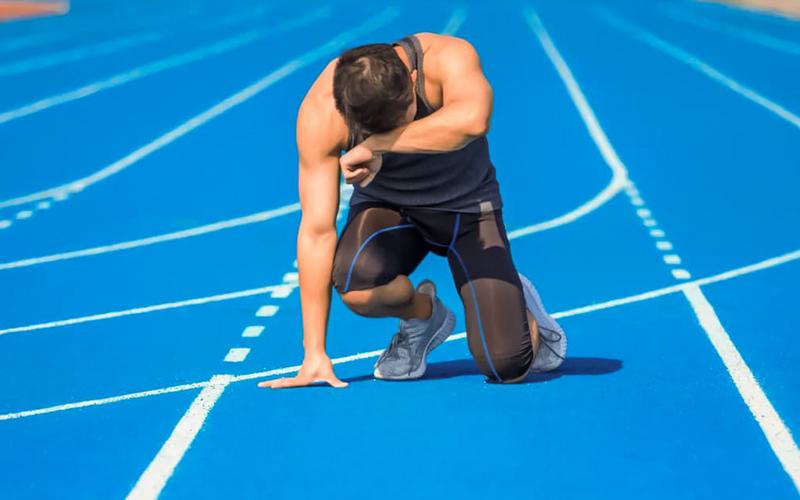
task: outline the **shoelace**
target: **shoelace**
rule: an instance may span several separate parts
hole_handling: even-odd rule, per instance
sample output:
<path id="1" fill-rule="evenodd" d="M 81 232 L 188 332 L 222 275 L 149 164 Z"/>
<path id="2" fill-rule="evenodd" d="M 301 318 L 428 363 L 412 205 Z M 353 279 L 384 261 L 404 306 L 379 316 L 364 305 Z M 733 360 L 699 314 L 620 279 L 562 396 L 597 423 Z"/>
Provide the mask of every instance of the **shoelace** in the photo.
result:
<path id="1" fill-rule="evenodd" d="M 558 331 L 547 328 L 538 325 L 539 335 L 545 340 L 542 344 L 550 350 L 554 355 L 563 360 L 566 359 L 555 351 L 550 345 L 550 343 L 554 343 L 560 341 L 562 338 L 562 334 Z M 542 335 L 543 331 L 552 335 L 549 339 L 546 335 Z"/>

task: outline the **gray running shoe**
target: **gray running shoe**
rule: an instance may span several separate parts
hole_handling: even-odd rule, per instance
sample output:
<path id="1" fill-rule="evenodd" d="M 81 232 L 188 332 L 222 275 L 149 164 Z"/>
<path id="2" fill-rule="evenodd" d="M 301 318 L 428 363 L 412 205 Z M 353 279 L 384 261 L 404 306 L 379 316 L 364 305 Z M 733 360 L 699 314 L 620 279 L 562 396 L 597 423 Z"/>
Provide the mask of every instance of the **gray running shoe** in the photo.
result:
<path id="1" fill-rule="evenodd" d="M 406 321 L 401 319 L 399 331 L 392 339 L 390 344 L 375 364 L 374 376 L 379 379 L 390 380 L 408 380 L 423 377 L 427 367 L 426 358 L 429 353 L 447 339 L 454 329 L 455 323 L 455 318 L 452 312 L 436 296 L 436 287 L 430 280 L 424 280 L 417 287 L 417 291 L 429 295 L 433 301 L 432 316 L 428 320 L 414 319 Z"/>
<path id="2" fill-rule="evenodd" d="M 539 337 L 539 349 L 528 373 L 535 373 L 552 371 L 560 366 L 566 357 L 567 343 L 566 335 L 558 323 L 545 311 L 538 293 L 530 281 L 520 272 L 519 276 L 522 284 L 526 306 L 537 321 Z"/>

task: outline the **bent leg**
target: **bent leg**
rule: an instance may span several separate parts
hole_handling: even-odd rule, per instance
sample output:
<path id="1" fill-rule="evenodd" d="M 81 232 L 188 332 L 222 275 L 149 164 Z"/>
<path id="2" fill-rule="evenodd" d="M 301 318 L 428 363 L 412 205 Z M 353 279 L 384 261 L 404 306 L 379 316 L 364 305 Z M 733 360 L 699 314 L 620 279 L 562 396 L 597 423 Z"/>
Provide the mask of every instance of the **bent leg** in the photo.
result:
<path id="1" fill-rule="evenodd" d="M 535 356 L 538 338 L 536 326 L 526 309 L 521 284 L 513 262 L 500 210 L 477 215 L 463 214 L 454 223 L 455 234 L 448 250 L 448 259 L 455 283 L 463 303 L 465 312 L 469 348 L 480 369 L 491 381 L 506 383 L 518 382 L 524 379 Z"/>
<path id="2" fill-rule="evenodd" d="M 357 208 L 351 216 L 337 244 L 333 270 L 333 282 L 342 299 L 349 308 L 358 314 L 371 317 L 397 317 L 402 319 L 427 318 L 431 312 L 430 298 L 416 292 L 407 277 L 418 265 L 427 253 L 427 244 L 412 224 L 408 223 L 398 211 L 389 207 L 376 205 Z"/>

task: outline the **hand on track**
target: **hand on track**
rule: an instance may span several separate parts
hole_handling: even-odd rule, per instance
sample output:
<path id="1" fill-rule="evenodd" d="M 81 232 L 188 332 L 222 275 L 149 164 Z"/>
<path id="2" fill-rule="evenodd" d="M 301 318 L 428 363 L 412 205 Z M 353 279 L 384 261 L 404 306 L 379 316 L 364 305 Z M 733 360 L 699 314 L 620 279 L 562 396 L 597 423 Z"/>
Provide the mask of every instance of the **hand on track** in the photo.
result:
<path id="1" fill-rule="evenodd" d="M 335 388 L 343 388 L 348 386 L 348 383 L 341 380 L 334 374 L 332 362 L 326 355 L 319 356 L 305 357 L 301 368 L 296 376 L 263 381 L 258 384 L 259 387 L 276 389 L 308 386 L 318 382 L 326 383 Z"/>

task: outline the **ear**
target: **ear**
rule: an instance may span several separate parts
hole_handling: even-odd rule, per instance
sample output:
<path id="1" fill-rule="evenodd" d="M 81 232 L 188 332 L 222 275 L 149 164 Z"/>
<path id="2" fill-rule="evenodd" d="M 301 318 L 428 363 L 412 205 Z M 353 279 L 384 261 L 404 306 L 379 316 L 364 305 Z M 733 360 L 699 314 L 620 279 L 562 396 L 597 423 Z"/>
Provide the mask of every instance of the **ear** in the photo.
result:
<path id="1" fill-rule="evenodd" d="M 416 87 L 417 77 L 417 70 L 415 69 L 413 70 L 412 70 L 410 74 L 412 82 Z"/>

